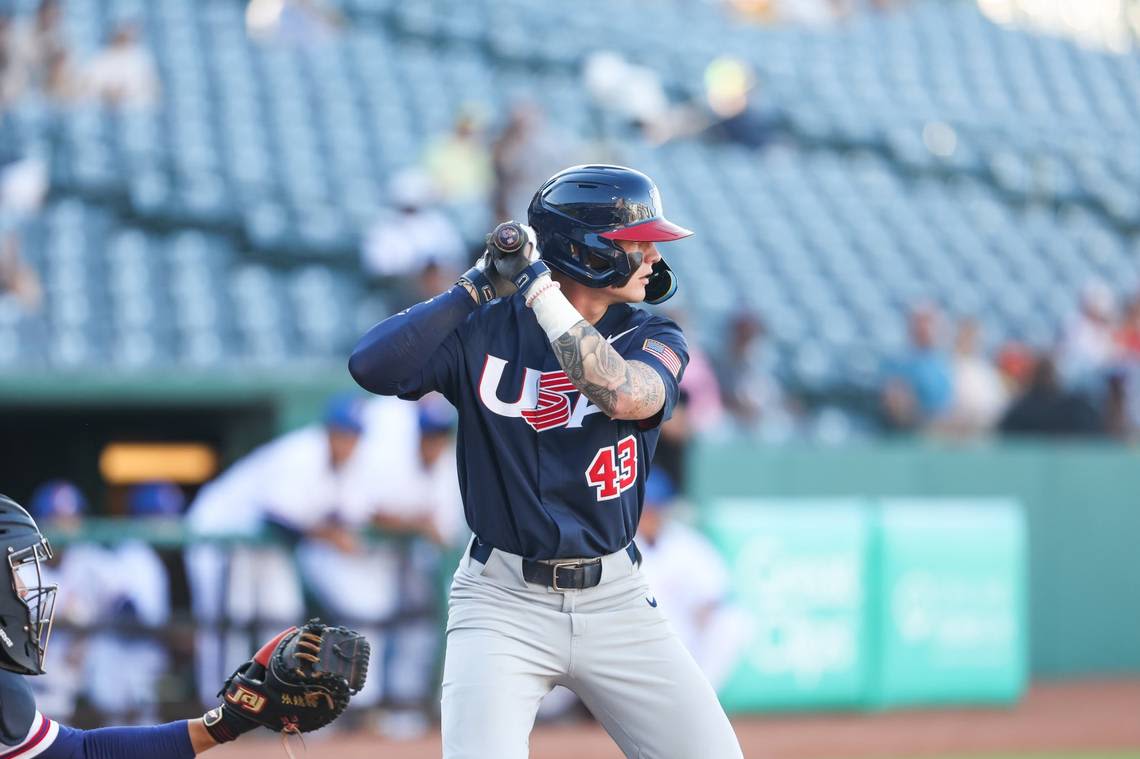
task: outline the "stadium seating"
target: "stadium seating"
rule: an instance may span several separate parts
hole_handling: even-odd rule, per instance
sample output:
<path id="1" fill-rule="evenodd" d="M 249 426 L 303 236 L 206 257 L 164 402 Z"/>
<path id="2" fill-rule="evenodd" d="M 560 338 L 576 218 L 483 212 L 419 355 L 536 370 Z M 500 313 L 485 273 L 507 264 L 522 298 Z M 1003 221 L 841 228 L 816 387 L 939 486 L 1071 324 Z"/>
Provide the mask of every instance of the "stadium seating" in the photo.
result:
<path id="1" fill-rule="evenodd" d="M 415 161 L 429 139 L 448 130 L 459 107 L 477 102 L 496 115 L 522 93 L 538 99 L 564 129 L 590 140 L 605 121 L 580 84 L 579 63 L 594 49 L 614 48 L 656 69 L 677 97 L 700 98 L 705 66 L 719 54 L 747 60 L 760 75 L 762 104 L 782 115 L 778 143 L 762 152 L 694 139 L 652 148 L 630 128 L 621 134 L 620 159 L 658 177 L 672 216 L 700 231 L 670 258 L 684 281 L 680 297 L 694 334 L 713 341 L 727 312 L 743 303 L 765 314 L 786 379 L 809 389 L 870 386 L 882 359 L 905 344 L 902 312 L 917 299 L 936 299 L 956 314 L 985 313 L 991 343 L 1011 338 L 1048 345 L 1086 280 L 1100 276 L 1124 294 L 1136 290 L 1140 232 L 1140 141 L 1140 61 L 993 25 L 969 2 L 918 2 L 891 14 L 869 13 L 832 28 L 766 27 L 733 21 L 719 3 L 648 0 L 535 3 L 518 0 L 340 0 L 348 24 L 336 43 L 305 49 L 266 46 L 247 38 L 239 0 L 68 0 L 66 29 L 81 56 L 95 50 L 114 18 L 137 17 L 158 62 L 164 86 L 162 106 L 152 112 L 111 112 L 90 106 L 59 115 L 37 102 L 21 104 L 0 127 L 0 137 L 51 146 L 55 201 L 29 232 L 29 255 L 44 274 L 48 306 L 39 318 L 0 306 L 0 367 L 114 368 L 199 367 L 338 360 L 358 330 L 355 258 L 360 232 L 384 202 L 386 177 Z M 468 241 L 480 240 L 488 220 L 477 207 L 450 208 Z"/>

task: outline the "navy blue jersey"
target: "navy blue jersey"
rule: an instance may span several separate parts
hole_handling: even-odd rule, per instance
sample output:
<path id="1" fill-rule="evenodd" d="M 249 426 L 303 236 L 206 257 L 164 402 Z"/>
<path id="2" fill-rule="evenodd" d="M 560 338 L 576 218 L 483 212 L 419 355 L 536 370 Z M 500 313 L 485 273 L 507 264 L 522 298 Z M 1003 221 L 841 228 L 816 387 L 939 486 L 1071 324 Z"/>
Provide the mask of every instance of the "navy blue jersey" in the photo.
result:
<path id="1" fill-rule="evenodd" d="M 168 759 L 190 759 L 195 755 L 185 720 L 158 726 L 107 728 L 89 731 L 78 730 L 58 724 L 37 711 L 33 694 L 23 676 L 0 669 L 0 759 L 147 759 L 161 757 Z"/>
<path id="2" fill-rule="evenodd" d="M 519 294 L 474 310 L 442 343 L 419 372 L 399 384 L 400 398 L 415 399 L 430 391 L 440 391 L 459 409 L 458 470 L 468 525 L 483 540 L 503 550 L 537 559 L 597 556 L 622 550 L 635 536 L 644 494 L 644 484 L 659 435 L 658 424 L 670 416 L 678 397 L 678 383 L 689 357 L 684 337 L 676 323 L 625 304 L 613 305 L 594 326 L 625 359 L 645 362 L 660 373 L 666 389 L 665 407 L 653 420 L 611 420 L 574 387 L 561 368 L 546 335 Z"/>

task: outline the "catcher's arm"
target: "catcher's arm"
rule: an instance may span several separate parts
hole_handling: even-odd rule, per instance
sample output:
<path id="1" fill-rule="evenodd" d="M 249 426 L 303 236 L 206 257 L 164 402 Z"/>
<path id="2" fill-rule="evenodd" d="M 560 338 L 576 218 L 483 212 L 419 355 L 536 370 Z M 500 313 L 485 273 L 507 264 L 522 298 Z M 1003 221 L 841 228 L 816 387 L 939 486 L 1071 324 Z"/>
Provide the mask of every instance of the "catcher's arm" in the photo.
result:
<path id="1" fill-rule="evenodd" d="M 367 674 L 370 646 L 363 636 L 345 628 L 324 626 L 314 619 L 299 628 L 290 628 L 265 644 L 250 661 L 242 665 L 226 682 L 219 693 L 222 703 L 207 713 L 199 723 L 215 744 L 231 741 L 261 725 L 277 732 L 310 732 L 329 724 L 343 712 L 352 696 L 362 688 Z M 209 748 L 208 741 L 198 733 L 204 748 Z M 191 725 L 191 739 L 199 731 Z"/>
<path id="2" fill-rule="evenodd" d="M 190 720 L 187 724 L 191 745 L 195 755 L 203 753 L 205 751 L 218 745 L 218 743 L 210 734 L 204 723 L 204 718 L 200 718 L 195 720 Z"/>

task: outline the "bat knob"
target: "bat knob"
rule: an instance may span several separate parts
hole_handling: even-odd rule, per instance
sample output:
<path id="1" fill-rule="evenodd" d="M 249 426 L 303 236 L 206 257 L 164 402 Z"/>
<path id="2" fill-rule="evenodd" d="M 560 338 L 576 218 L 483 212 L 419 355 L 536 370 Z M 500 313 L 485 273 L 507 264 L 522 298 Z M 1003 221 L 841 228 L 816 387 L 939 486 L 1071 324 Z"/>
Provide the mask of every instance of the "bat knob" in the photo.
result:
<path id="1" fill-rule="evenodd" d="M 514 222 L 506 222 L 497 226 L 491 234 L 491 244 L 499 251 L 504 254 L 509 255 L 516 253 L 522 249 L 528 242 L 526 234 L 520 225 Z"/>

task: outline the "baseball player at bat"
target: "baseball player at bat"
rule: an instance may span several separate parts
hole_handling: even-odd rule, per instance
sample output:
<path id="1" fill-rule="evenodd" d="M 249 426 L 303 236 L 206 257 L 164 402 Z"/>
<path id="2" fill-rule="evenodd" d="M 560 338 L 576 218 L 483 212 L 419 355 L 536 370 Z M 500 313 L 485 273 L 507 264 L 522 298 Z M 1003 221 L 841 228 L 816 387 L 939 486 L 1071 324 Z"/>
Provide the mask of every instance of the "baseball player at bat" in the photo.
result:
<path id="1" fill-rule="evenodd" d="M 684 336 L 675 323 L 629 304 L 662 302 L 672 295 L 678 282 L 655 245 L 692 234 L 664 218 L 657 188 L 647 176 L 626 167 L 576 166 L 556 174 L 537 191 L 529 207 L 528 226 L 503 224 L 490 235 L 486 252 L 455 286 L 374 326 L 358 343 L 348 366 L 357 383 L 371 392 L 411 399 L 439 390 L 459 409 L 458 470 L 466 519 L 475 536 L 454 576 L 450 597 L 442 697 L 444 759 L 524 759 L 539 702 L 557 684 L 576 692 L 628 757 L 646 759 L 739 758 L 742 750 L 711 686 L 666 620 L 640 570 L 640 555 L 634 540 L 660 424 L 672 414 L 688 355 Z"/>
<path id="2" fill-rule="evenodd" d="M 369 644 L 361 636 L 343 628 L 326 627 L 313 620 L 300 629 L 290 628 L 269 641 L 228 679 L 219 693 L 220 704 L 200 718 L 150 726 L 80 730 L 62 725 L 40 713 L 24 675 L 43 675 L 57 588 L 45 581 L 44 566 L 52 557 L 51 547 L 31 516 L 18 503 L 0 494 L 0 609 L 0 759 L 187 759 L 263 725 L 280 732 L 308 732 L 329 723 L 343 712 L 351 696 L 363 686 L 367 671 Z M 123 660 L 119 666 L 129 668 L 132 662 Z"/>

